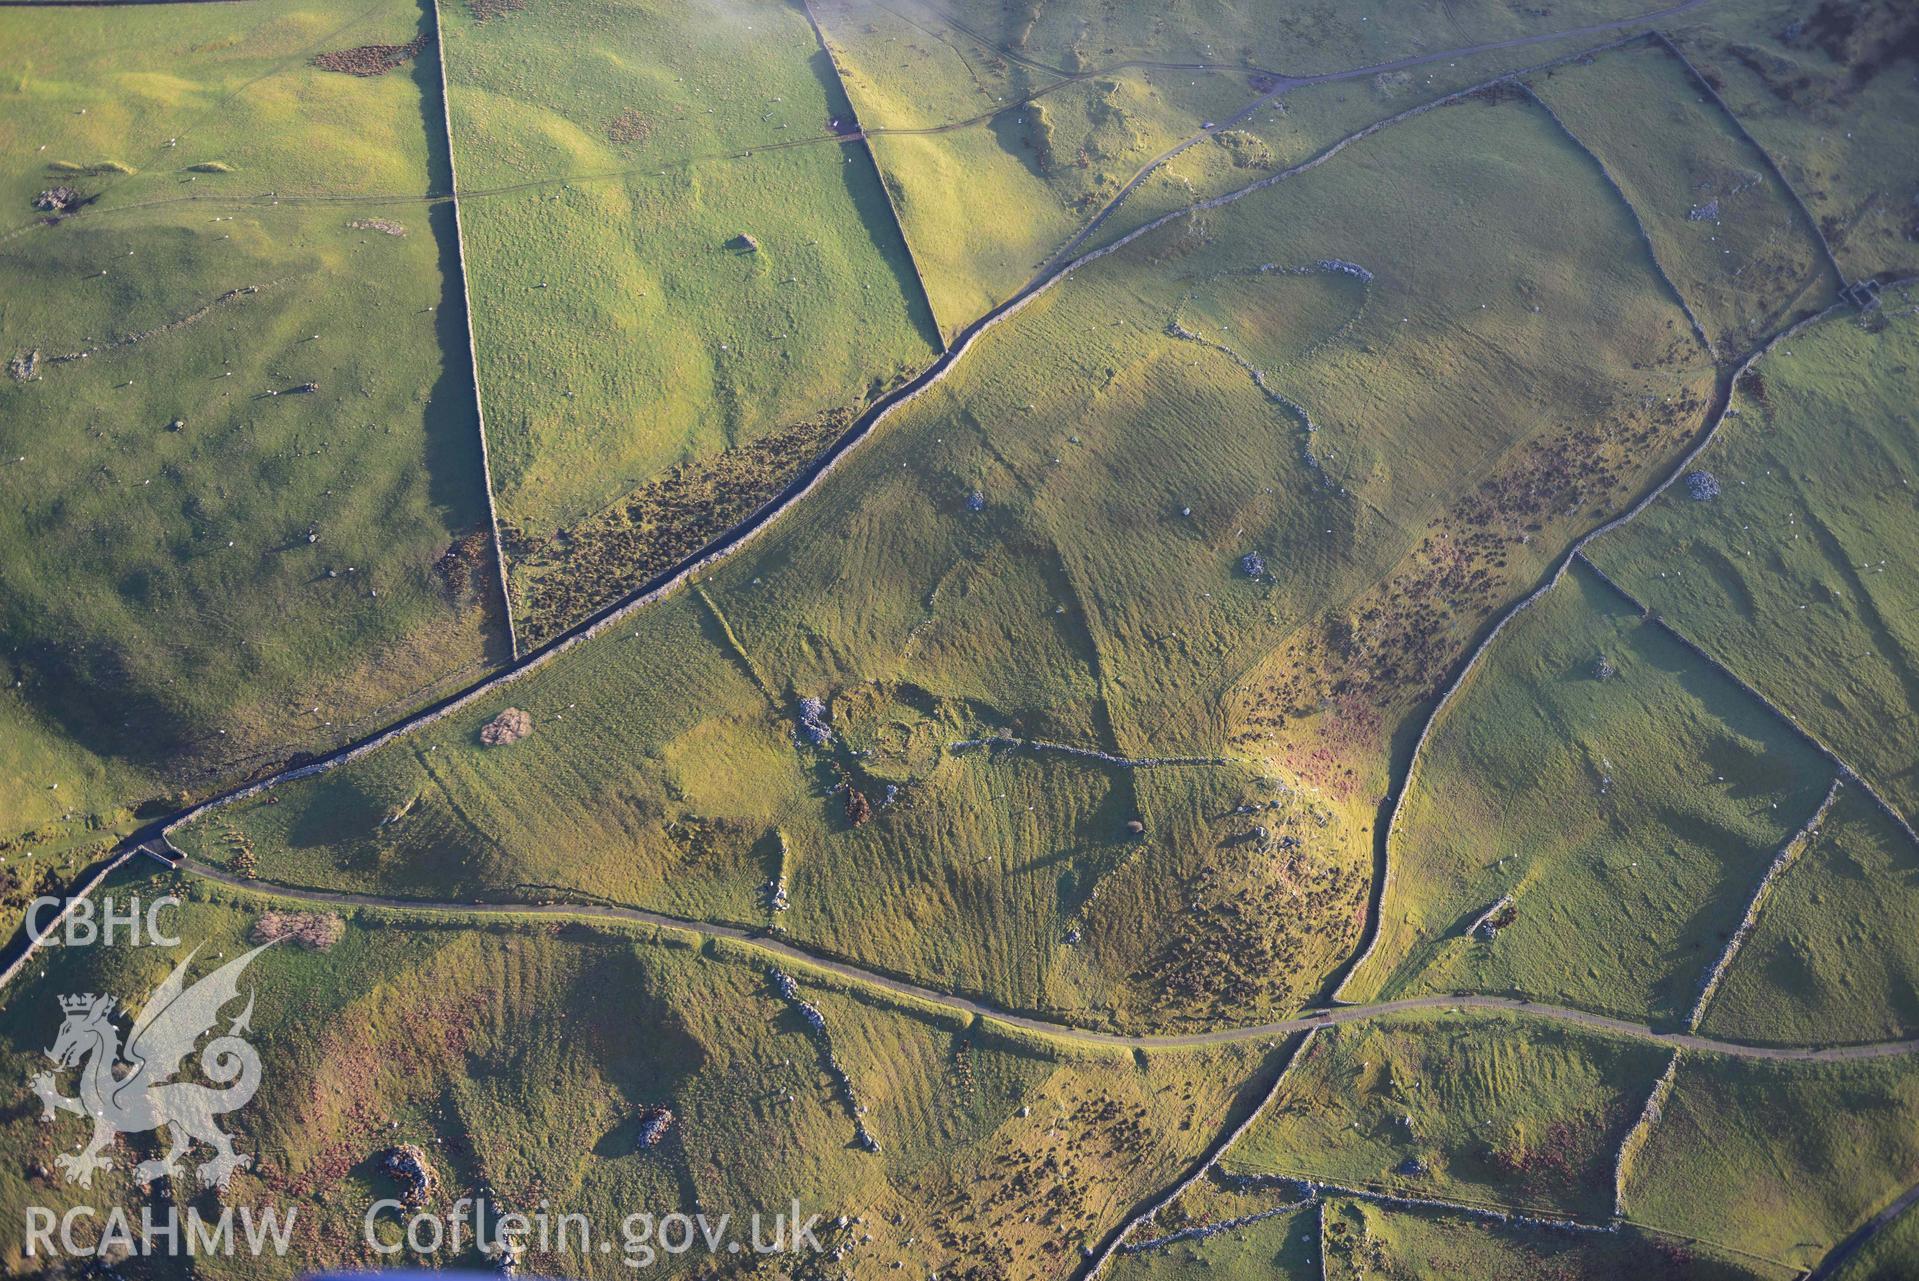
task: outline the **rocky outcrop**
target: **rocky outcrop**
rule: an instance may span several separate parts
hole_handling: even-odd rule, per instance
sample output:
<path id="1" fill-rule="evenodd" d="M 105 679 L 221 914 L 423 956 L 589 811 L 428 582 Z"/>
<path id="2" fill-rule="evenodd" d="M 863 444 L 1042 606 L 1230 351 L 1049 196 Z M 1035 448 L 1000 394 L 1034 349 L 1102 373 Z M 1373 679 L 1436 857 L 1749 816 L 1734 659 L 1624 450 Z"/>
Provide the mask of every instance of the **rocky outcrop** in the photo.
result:
<path id="1" fill-rule="evenodd" d="M 404 1204 L 413 1209 L 427 1204 L 438 1187 L 438 1174 L 418 1146 L 409 1143 L 396 1146 L 383 1154 L 380 1165 L 383 1172 L 400 1184 Z"/>
<path id="2" fill-rule="evenodd" d="M 674 1114 L 665 1106 L 649 1106 L 642 1110 L 637 1138 L 638 1146 L 644 1149 L 656 1147 L 664 1138 L 675 1121 Z"/>
<path id="3" fill-rule="evenodd" d="M 509 707 L 500 713 L 480 730 L 479 739 L 486 747 L 508 745 L 523 740 L 532 730 L 532 719 L 527 712 L 516 707 Z"/>

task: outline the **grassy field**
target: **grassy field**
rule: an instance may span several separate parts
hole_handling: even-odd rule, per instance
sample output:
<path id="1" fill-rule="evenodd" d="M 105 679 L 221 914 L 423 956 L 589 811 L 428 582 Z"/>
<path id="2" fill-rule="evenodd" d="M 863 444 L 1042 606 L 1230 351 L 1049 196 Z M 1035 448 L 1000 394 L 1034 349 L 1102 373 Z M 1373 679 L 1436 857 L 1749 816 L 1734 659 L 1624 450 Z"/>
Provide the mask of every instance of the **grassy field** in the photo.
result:
<path id="1" fill-rule="evenodd" d="M 184 204 L 205 206 L 197 221 L 228 213 L 224 201 L 352 195 L 415 199 L 430 189 L 427 140 L 439 136 L 437 90 L 429 51 L 424 76 L 418 59 L 382 76 L 354 77 L 311 65 L 314 56 L 379 43 L 404 43 L 431 27 L 429 18 L 413 0 L 259 0 L 246 6 L 184 5 L 8 10 L 0 14 L 10 64 L 0 87 L 0 228 L 10 233 L 40 220 L 30 202 L 42 189 L 67 184 L 91 201 L 87 210 Z"/>
<path id="2" fill-rule="evenodd" d="M 1663 1281 L 1785 1281 L 1793 1272 L 1749 1261 L 1735 1262 L 1714 1252 L 1628 1228 L 1617 1234 L 1573 1234 L 1489 1222 L 1463 1215 L 1388 1207 L 1357 1201 L 1330 1202 L 1325 1220 L 1328 1237 L 1326 1281 L 1368 1277 L 1389 1281 L 1419 1281 L 1437 1275 L 1497 1277 L 1505 1281 L 1579 1281 L 1624 1277 Z"/>
<path id="3" fill-rule="evenodd" d="M 959 55 L 948 59 L 949 74 L 983 75 L 1004 63 L 1075 76 L 1134 60 L 1206 65 L 1227 70 L 1255 68 L 1301 76 L 1344 72 L 1405 58 L 1631 17 L 1645 9 L 1629 0 L 1577 0 L 1545 10 L 1518 7 L 1500 0 L 1465 0 L 1445 7 L 1407 6 L 1380 0 L 1351 3 L 1317 0 L 1277 10 L 1244 0 L 1211 0 L 1170 12 L 1146 6 L 1074 6 L 992 0 L 909 0 L 886 8 L 855 2 L 865 21 L 879 25 L 874 9 L 899 15 L 916 28 L 924 45 L 937 40 Z"/>
<path id="4" fill-rule="evenodd" d="M 428 925 L 368 914 L 341 923 L 330 948 L 281 944 L 254 961 L 243 987 L 256 991 L 251 1037 L 265 1067 L 260 1095 L 227 1120 L 257 1168 L 236 1177 L 227 1201 L 293 1210 L 299 1266 L 377 1264 L 359 1229 L 371 1200 L 396 1193 L 375 1158 L 394 1143 L 418 1143 L 440 1175 L 431 1204 L 445 1214 L 459 1195 L 482 1195 L 495 1213 L 552 1205 L 585 1214 L 606 1235 L 633 1211 L 734 1213 L 785 1211 L 793 1198 L 823 1215 L 822 1239 L 847 1246 L 841 1275 L 879 1277 L 898 1259 L 950 1276 L 1064 1277 L 1079 1251 L 1208 1140 L 1258 1056 L 1252 1049 L 1139 1056 L 1058 1046 L 909 1005 L 877 1004 L 796 971 L 800 994 L 825 1020 L 816 1034 L 755 961 L 738 951 L 699 950 L 674 936 L 624 935 L 547 922 L 527 929 L 454 920 Z M 137 1005 L 175 958 L 160 949 L 97 949 L 51 953 L 44 974 L 24 977 L 0 1018 L 0 1057 L 22 1075 L 40 1064 L 58 1019 L 57 992 L 110 991 Z M 23 1158 L 0 1174 L 0 1206 L 141 1203 L 116 1169 L 86 1192 L 26 1174 L 79 1131 L 16 1108 L 0 1125 L 6 1146 Z M 212 964 L 245 948 L 273 900 L 189 888 L 181 935 Z M 630 1276 L 620 1259 L 556 1249 L 524 1257 L 527 1272 Z M 198 1276 L 287 1276 L 294 1262 L 201 1259 Z M 648 1107 L 670 1108 L 673 1124 L 656 1148 L 638 1143 L 640 1117 Z M 703 1261 L 660 1256 L 661 1269 L 688 1275 Z M 117 888 L 151 894 L 165 886 L 142 876 Z M 878 1139 L 878 1153 L 853 1143 L 857 1125 Z M 7 1243 L 6 1267 L 20 1268 L 19 1243 Z M 440 1264 L 483 1262 L 471 1252 Z"/>
<path id="5" fill-rule="evenodd" d="M 1303 1209 L 1289 1210 L 1229 1230 L 1117 1256 L 1104 1272 L 1118 1281 L 1191 1281 L 1213 1277 L 1257 1277 L 1283 1281 L 1318 1281 L 1318 1208 L 1312 1205 Z M 1159 1230 L 1138 1232 L 1128 1245 L 1143 1245 L 1142 1238 L 1161 1237 L 1174 1230 L 1162 1217 Z"/>
<path id="6" fill-rule="evenodd" d="M 1819 306 L 1829 301 L 1836 284 L 1819 248 L 1815 230 L 1751 144 L 1665 45 L 1643 40 L 1591 60 L 1572 63 L 1532 79 L 1531 84 L 1569 129 L 1592 149 L 1636 209 L 1667 272 L 1725 359 L 1738 358 L 1764 338 L 1795 305 Z"/>
<path id="7" fill-rule="evenodd" d="M 1697 466 L 1717 479 L 1721 494 L 1712 501 L 1696 501 L 1678 484 L 1642 517 L 1593 545 L 1594 560 L 1685 634 L 1819 736 L 1909 815 L 1919 810 L 1919 768 L 1906 746 L 1919 731 L 1919 591 L 1912 574 L 1919 447 L 1910 418 L 1913 361 L 1919 358 L 1919 322 L 1906 296 L 1889 293 L 1881 315 L 1863 327 L 1844 313 L 1771 351 L 1740 384 L 1730 418 Z"/>
<path id="8" fill-rule="evenodd" d="M 1487 614 L 1535 574 L 1555 545 L 1621 500 L 1694 423 L 1704 366 L 1620 211 L 1567 190 L 1597 177 L 1531 106 L 1474 102 L 1419 118 L 1309 175 L 1216 212 L 1203 230 L 1175 224 L 1084 270 L 986 337 L 946 382 L 891 421 L 810 499 L 691 594 L 663 603 L 474 709 L 326 778 L 225 813 L 187 841 L 224 858 L 231 823 L 269 877 L 448 896 L 587 893 L 674 911 L 766 921 L 756 889 L 792 859 L 787 930 L 877 965 L 1081 1018 L 1165 1016 L 1185 1025 L 1296 1007 L 1356 942 L 1385 740 Z M 1132 770 L 1082 758 L 952 753 L 950 744 L 1003 730 L 1133 758 L 1237 755 L 1237 764 Z M 1242 326 L 1272 336 L 1249 348 L 1320 426 L 1311 434 L 1223 348 Z M 477 729 L 509 704 L 533 713 L 534 737 L 507 749 L 482 748 Z M 837 738 L 827 749 L 793 747 L 798 698 L 824 699 Z M 1414 193 L 1451 188 L 1455 154 L 1477 167 L 1469 195 L 1429 208 Z M 1527 214 L 1543 201 L 1579 227 L 1591 261 L 1564 259 L 1564 222 Z M 1384 208 L 1360 194 L 1389 170 L 1405 185 L 1403 204 Z M 1272 567 L 1255 580 L 1239 564 L 1249 551 Z M 1403 608 L 1460 587 L 1451 606 Z"/>
<path id="9" fill-rule="evenodd" d="M 1919 251 L 1914 245 L 1915 200 L 1919 200 L 1919 155 L 1909 143 L 1909 125 L 1919 111 L 1919 83 L 1912 74 L 1912 44 L 1919 20 L 1901 0 L 1808 6 L 1793 0 L 1742 0 L 1736 5 L 1710 5 L 1674 20 L 1671 35 L 1753 136 L 1770 152 L 1815 215 L 1848 279 L 1902 277 L 1919 270 Z"/>
<path id="10" fill-rule="evenodd" d="M 1600 3 L 1555 10 L 1550 24 L 1497 5 L 1449 5 L 1446 13 L 1398 6 L 1302 6 L 1280 14 L 1214 4 L 1175 20 L 1123 7 L 1069 13 L 1058 6 L 832 0 L 817 7 L 864 125 L 886 131 L 874 145 L 944 327 L 949 334 L 1011 294 L 1112 199 L 1140 168 L 1215 121 L 1225 121 L 1279 84 L 1273 72 L 1340 71 L 1536 31 L 1627 16 L 1630 6 Z M 1358 78 L 1354 85 L 1310 86 L 1175 158 L 1150 176 L 1090 241 L 1102 244 L 1152 218 L 1299 160 L 1339 136 L 1319 128 L 1323 104 L 1353 102 L 1350 130 L 1404 107 L 1435 85 L 1455 87 L 1594 42 L 1554 42 Z M 1309 100 L 1297 122 L 1291 118 L 1295 96 Z"/>
<path id="11" fill-rule="evenodd" d="M 1732 1245 L 1800 1268 L 1812 1265 L 1833 1245 L 1919 1178 L 1919 1077 L 1909 1056 L 1847 1065 L 1786 1065 L 1713 1059 L 1682 1060 L 1675 1087 L 1625 1190 L 1628 1214 L 1634 1221 Z"/>
<path id="12" fill-rule="evenodd" d="M 1513 622 L 1436 726 L 1418 763 L 1390 852 L 1394 872 L 1383 908 L 1380 943 L 1343 992 L 1348 1000 L 1439 989 L 1510 991 L 1636 1017 L 1683 1018 L 1778 848 L 1815 810 L 1832 780 L 1828 763 L 1763 706 L 1652 623 L 1589 571 L 1576 566 L 1566 579 Z M 1473 930 L 1489 914 L 1496 929 L 1489 941 Z"/>
<path id="13" fill-rule="evenodd" d="M 1110 200 L 1142 165 L 1211 121 L 1233 113 L 1257 96 L 1246 76 L 1127 67 L 1104 74 L 1064 74 L 983 42 L 928 7 L 903 8 L 851 0 L 818 8 L 863 127 L 876 131 L 874 150 L 927 283 L 942 330 L 950 336 L 1015 292 Z"/>
<path id="14" fill-rule="evenodd" d="M 1659 1048 L 1526 1021 L 1424 1012 L 1320 1032 L 1293 1066 L 1268 1111 L 1224 1158 L 1228 1173 L 1316 1178 L 1347 1186 L 1603 1222 L 1612 1208 L 1614 1155 L 1664 1064 Z"/>
<path id="15" fill-rule="evenodd" d="M 1207 143 L 1190 147 L 1151 171 L 1086 241 L 1084 248 L 1104 246 L 1152 219 L 1242 187 L 1272 173 L 1307 160 L 1343 139 L 1380 121 L 1513 72 L 1585 51 L 1619 37 L 1610 33 L 1491 50 L 1353 78 L 1294 86 L 1228 128 L 1216 129 Z M 1272 83 L 1256 73 L 1247 79 L 1255 91 Z M 1402 8 L 1394 11 L 1394 18 L 1411 17 L 1423 11 Z"/>
<path id="16" fill-rule="evenodd" d="M 1910 1274 L 1919 1261 L 1919 1213 L 1909 1208 L 1843 1264 L 1834 1274 L 1835 1281 L 1899 1281 Z"/>
<path id="17" fill-rule="evenodd" d="M 1757 926 L 1715 997 L 1703 1026 L 1716 1035 L 1761 1042 L 1831 1043 L 1900 1039 L 1919 1025 L 1919 849 L 1858 787 L 1848 786 L 1814 839 L 1765 903 Z"/>
<path id="18" fill-rule="evenodd" d="M 425 125 L 438 91 L 406 69 L 371 79 L 322 71 L 305 60 L 344 41 L 406 38 L 422 22 L 417 8 L 273 4 L 228 13 L 226 38 L 215 38 L 200 9 L 108 15 L 72 10 L 0 15 L 23 67 L 0 104 L 13 140 L 4 169 L 8 193 L 61 182 L 100 199 L 72 218 L 22 228 L 0 242 L 0 268 L 12 285 L 0 310 L 0 343 L 11 372 L 0 380 L 0 634 L 4 634 L 8 766 L 0 799 L 0 840 L 32 830 L 57 843 L 63 820 L 91 829 L 122 824 L 133 807 L 330 745 L 477 671 L 488 658 L 491 563 L 467 365 L 463 348 L 447 211 L 420 204 L 437 165 Z M 140 141 L 128 175 L 54 176 L 54 164 L 95 163 L 106 136 Z M 339 184 L 339 194 L 384 193 L 361 204 L 275 202 L 254 196 L 279 184 Z M 231 173 L 186 172 L 217 161 Z"/>
<path id="19" fill-rule="evenodd" d="M 455 152 L 482 387 L 500 515 L 514 530 L 508 560 L 570 560 L 543 573 L 591 575 L 592 585 L 559 608 L 542 609 L 535 577 L 515 577 L 516 596 L 534 598 L 528 626 L 535 641 L 677 558 L 644 546 L 622 556 L 595 557 L 596 534 L 610 508 L 644 503 L 647 487 L 676 467 L 740 449 L 831 410 L 855 408 L 933 358 L 935 333 L 877 178 L 861 148 L 832 136 L 849 111 L 802 11 L 787 3 L 688 6 L 608 0 L 564 13 L 517 7 L 481 19 L 460 4 L 443 4 Z M 666 526 L 704 519 L 696 509 L 663 514 Z M 804 456 L 762 461 L 789 474 Z"/>
<path id="20" fill-rule="evenodd" d="M 1173 16 L 1122 6 L 1088 10 L 1050 5 L 832 0 L 819 7 L 865 125 L 907 131 L 875 139 L 880 160 L 935 298 L 935 309 L 949 333 L 1009 294 L 1112 197 L 1141 166 L 1214 121 L 1223 122 L 1278 85 L 1278 75 L 1338 73 L 1631 16 L 1631 4 L 1601 2 L 1523 11 L 1493 2 L 1443 6 L 1307 4 L 1276 12 L 1239 4 L 1210 4 Z M 1102 244 L 1161 214 L 1238 186 L 1419 99 L 1602 42 L 1603 34 L 1466 55 L 1289 91 L 1283 100 L 1184 152 L 1151 174 L 1090 240 Z"/>
<path id="21" fill-rule="evenodd" d="M 1319 1003 L 1362 937 L 1382 796 L 1459 661 L 1574 543 L 1672 469 L 1713 404 L 1716 370 L 1664 276 L 1728 358 L 1829 296 L 1822 232 L 1848 277 L 1913 267 L 1912 18 L 1895 1 L 1716 0 L 1672 27 L 1732 115 L 1652 40 L 1531 78 L 1405 119 L 1266 189 L 1178 218 L 1079 269 L 991 331 L 748 547 L 592 640 L 348 765 L 214 812 L 176 839 L 263 892 L 130 866 L 111 894 L 178 892 L 200 973 L 290 923 L 331 941 L 272 947 L 251 970 L 264 1087 L 232 1121 L 254 1164 L 225 1199 L 298 1210 L 293 1256 L 150 1271 L 239 1280 L 388 1262 L 360 1239 L 390 1145 L 418 1143 L 441 1176 L 432 1203 L 577 1210 L 611 1233 L 630 1212 L 820 1210 L 837 1257 L 788 1269 L 797 1281 L 1064 1279 L 1252 1104 L 1283 1040 L 1138 1051 L 1011 1028 L 693 932 L 483 912 L 484 903 L 622 904 L 760 930 L 926 985 L 1086 1026 L 1166 1033 L 1278 1019 Z M 251 4 L 0 11 L 0 587 L 0 925 L 131 827 L 224 782 L 381 725 L 503 656 L 462 287 L 466 287 L 521 639 L 538 644 L 745 516 L 1093 220 L 1145 161 L 1275 88 L 1277 73 L 1366 72 L 1293 90 L 1143 182 L 1090 243 L 1307 160 L 1344 136 L 1475 82 L 1628 33 L 1442 53 L 1626 16 L 1646 1 L 1097 5 L 1020 0 L 819 0 L 709 0 L 252 0 Z M 1379 946 L 1344 997 L 1497 990 L 1678 1026 L 1774 855 L 1826 794 L 1834 767 L 1763 700 L 1829 743 L 1909 815 L 1919 809 L 1910 410 L 1919 304 L 1896 291 L 1780 345 L 1743 380 L 1702 470 L 1592 552 L 1651 615 L 1583 563 L 1506 628 L 1425 741 L 1393 841 Z M 1622 1175 L 1618 1153 L 1672 1050 L 1539 1019 L 1432 1010 L 1322 1030 L 1224 1162 L 1134 1240 L 1262 1216 L 1114 1259 L 1115 1278 L 1787 1278 L 1919 1179 L 1919 1067 L 1909 1056 L 1813 1065 L 1692 1054 Z M 1761 910 L 1702 1030 L 1755 1043 L 1885 1040 L 1919 1028 L 1919 848 L 1852 782 Z M 214 1206 L 187 1178 L 135 1187 L 151 1136 L 131 1136 L 90 1190 L 51 1177 L 82 1122 L 43 1123 L 26 1094 L 0 1116 L 0 1220 L 36 1205 Z M 44 1068 L 63 993 L 109 991 L 136 1008 L 177 957 L 108 946 L 39 954 L 0 1003 L 0 1074 Z M 473 912 L 321 911 L 270 896 L 272 882 L 475 906 Z M 528 1274 L 627 1277 L 622 1255 L 547 1248 L 521 1260 Z M 1852 1263 L 1858 1278 L 1899 1275 L 1917 1252 L 1910 1215 Z M 1340 1194 L 1282 1210 L 1308 1180 L 1488 1209 L 1480 1216 Z M 1609 1233 L 1546 1231 L 1504 1213 L 1612 1222 L 1619 1177 L 1628 1220 Z M 656 1263 L 670 1276 L 768 1275 L 696 1253 Z M 502 745 L 488 727 L 513 708 L 531 732 Z M 673 1114 L 657 1146 L 639 1138 L 651 1108 Z M 0 1273 L 38 1266 L 0 1238 Z"/>

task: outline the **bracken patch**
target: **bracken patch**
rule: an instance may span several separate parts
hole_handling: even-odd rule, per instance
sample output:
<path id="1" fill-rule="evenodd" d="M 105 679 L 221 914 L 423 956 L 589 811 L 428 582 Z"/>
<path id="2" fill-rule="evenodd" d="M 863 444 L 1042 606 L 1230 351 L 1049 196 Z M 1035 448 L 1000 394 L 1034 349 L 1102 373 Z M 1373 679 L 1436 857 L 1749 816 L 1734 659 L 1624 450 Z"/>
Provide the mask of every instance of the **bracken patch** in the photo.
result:
<path id="1" fill-rule="evenodd" d="M 313 58 L 312 65 L 326 70 L 364 77 L 378 76 L 396 69 L 420 54 L 427 43 L 427 36 L 423 34 L 412 41 L 402 44 L 378 44 L 322 53 Z"/>

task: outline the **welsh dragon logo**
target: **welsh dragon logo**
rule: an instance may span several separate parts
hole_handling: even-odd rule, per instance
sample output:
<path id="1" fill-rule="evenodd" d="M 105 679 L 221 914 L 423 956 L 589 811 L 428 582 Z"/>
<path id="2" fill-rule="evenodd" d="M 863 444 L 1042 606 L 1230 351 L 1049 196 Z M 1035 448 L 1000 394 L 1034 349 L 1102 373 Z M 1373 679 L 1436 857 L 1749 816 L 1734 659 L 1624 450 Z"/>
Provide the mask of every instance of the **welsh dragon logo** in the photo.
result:
<path id="1" fill-rule="evenodd" d="M 133 1174 L 142 1184 L 175 1173 L 195 1141 L 213 1148 L 214 1157 L 196 1169 L 200 1185 L 224 1187 L 234 1172 L 250 1167 L 252 1158 L 235 1152 L 231 1138 L 218 1127 L 215 1117 L 247 1104 L 262 1080 L 260 1058 L 241 1034 L 249 1028 L 254 996 L 226 1030 L 206 1043 L 199 1060 L 202 1074 L 219 1087 L 173 1080 L 196 1043 L 215 1026 L 221 1008 L 239 996 L 239 976 L 267 944 L 253 949 L 188 987 L 185 974 L 197 948 L 183 959 L 155 990 L 133 1022 L 123 1050 L 120 1029 L 112 1020 L 114 997 L 90 994 L 61 997 L 65 1018 L 48 1056 L 62 1069 L 80 1068 L 77 1099 L 60 1094 L 52 1072 L 41 1071 L 29 1083 L 41 1100 L 48 1121 L 60 1110 L 92 1118 L 94 1134 L 82 1152 L 56 1155 L 55 1163 L 67 1181 L 88 1186 L 94 1172 L 112 1164 L 102 1153 L 117 1134 L 166 1129 L 169 1147 L 164 1156 L 138 1163 Z"/>

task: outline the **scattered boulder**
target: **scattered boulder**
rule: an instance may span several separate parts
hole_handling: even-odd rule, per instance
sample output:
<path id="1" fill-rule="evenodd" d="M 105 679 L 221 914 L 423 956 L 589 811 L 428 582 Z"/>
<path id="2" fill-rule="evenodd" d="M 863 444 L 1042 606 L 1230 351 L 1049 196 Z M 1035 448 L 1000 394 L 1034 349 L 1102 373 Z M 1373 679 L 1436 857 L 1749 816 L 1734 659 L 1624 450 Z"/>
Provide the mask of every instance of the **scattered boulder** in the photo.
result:
<path id="1" fill-rule="evenodd" d="M 1468 930 L 1469 935 L 1483 942 L 1491 942 L 1498 932 L 1510 925 L 1517 919 L 1518 910 L 1509 894 L 1493 904 Z"/>
<path id="2" fill-rule="evenodd" d="M 437 1173 L 418 1146 L 408 1143 L 390 1149 L 381 1157 L 381 1170 L 401 1185 L 403 1203 L 410 1208 L 418 1208 L 425 1205 L 437 1189 L 438 1183 Z"/>
<path id="3" fill-rule="evenodd" d="M 755 237 L 747 233 L 740 233 L 726 243 L 727 248 L 747 253 L 757 253 L 761 246 Z"/>
<path id="4" fill-rule="evenodd" d="M 653 1148 L 659 1144 L 675 1121 L 674 1114 L 664 1106 L 650 1106 L 642 1109 L 637 1142 L 641 1148 Z"/>
<path id="5" fill-rule="evenodd" d="M 826 708 L 821 700 L 811 697 L 804 697 L 798 700 L 798 718 L 801 734 L 805 741 L 816 747 L 824 746 L 832 740 L 833 734 L 825 722 Z"/>
<path id="6" fill-rule="evenodd" d="M 525 710 L 510 706 L 481 728 L 479 737 L 483 745 L 490 746 L 508 745 L 523 740 L 532 730 L 532 719 Z"/>
<path id="7" fill-rule="evenodd" d="M 1142 821 L 1137 819 L 1127 820 L 1125 830 L 1128 835 L 1136 837 L 1143 835 L 1145 831 L 1145 827 Z"/>

